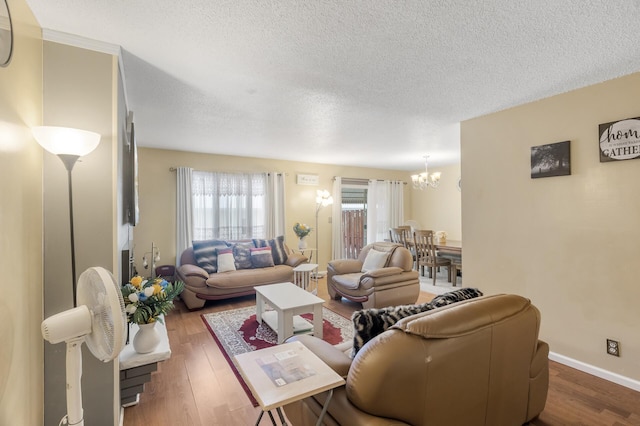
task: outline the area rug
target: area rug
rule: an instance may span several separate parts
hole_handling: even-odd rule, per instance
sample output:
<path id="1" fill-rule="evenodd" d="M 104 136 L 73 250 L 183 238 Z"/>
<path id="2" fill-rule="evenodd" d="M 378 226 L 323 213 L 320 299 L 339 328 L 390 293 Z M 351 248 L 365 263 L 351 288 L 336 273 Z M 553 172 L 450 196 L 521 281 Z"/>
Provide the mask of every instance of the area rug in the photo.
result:
<path id="1" fill-rule="evenodd" d="M 233 357 L 236 355 L 277 345 L 277 335 L 270 327 L 263 323 L 258 324 L 256 320 L 256 306 L 248 307 L 201 315 L 202 319 L 220 348 L 234 373 L 254 406 L 259 406 L 238 371 Z M 323 339 L 329 343 L 336 344 L 353 340 L 353 325 L 350 319 L 345 318 L 329 309 L 323 307 Z M 302 317 L 311 320 L 312 314 L 303 314 Z"/>

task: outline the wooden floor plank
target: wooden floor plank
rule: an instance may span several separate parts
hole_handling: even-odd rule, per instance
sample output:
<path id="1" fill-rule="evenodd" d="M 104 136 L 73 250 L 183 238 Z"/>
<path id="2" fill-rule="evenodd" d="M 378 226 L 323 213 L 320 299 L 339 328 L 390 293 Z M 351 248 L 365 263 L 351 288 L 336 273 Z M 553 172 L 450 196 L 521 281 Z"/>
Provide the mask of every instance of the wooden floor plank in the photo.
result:
<path id="1" fill-rule="evenodd" d="M 253 406 L 201 318 L 201 314 L 255 305 L 255 296 L 245 296 L 240 298 L 209 302 L 200 310 L 190 312 L 180 300 L 176 301 L 176 309 L 167 316 L 166 322 L 172 353 L 171 358 L 161 363 L 140 397 L 140 404 L 124 409 L 124 426 L 170 425 L 176 426 L 209 425 L 254 425 L 261 410 Z M 538 418 L 531 422 L 531 426 L 562 426 L 569 425 L 608 426 L 640 426 L 640 393 L 563 365 L 550 361 L 550 381 L 549 394 L 545 410 Z M 320 279 L 318 296 L 326 300 L 325 307 L 347 318 L 361 306 L 353 302 L 329 300 L 325 281 Z M 433 296 L 427 293 L 421 293 L 417 303 L 428 302 Z M 266 414 L 259 425 L 271 425 L 269 418 Z"/>

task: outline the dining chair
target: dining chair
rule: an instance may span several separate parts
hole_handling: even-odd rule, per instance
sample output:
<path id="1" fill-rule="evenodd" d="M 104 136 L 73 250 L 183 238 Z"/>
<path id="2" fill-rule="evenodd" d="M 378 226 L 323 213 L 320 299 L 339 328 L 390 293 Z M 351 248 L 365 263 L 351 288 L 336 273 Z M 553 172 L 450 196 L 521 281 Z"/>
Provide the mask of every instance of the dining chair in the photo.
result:
<path id="1" fill-rule="evenodd" d="M 414 220 L 406 220 L 404 224 L 405 226 L 409 226 L 411 230 L 410 236 L 411 235 L 412 236 L 413 231 L 421 229 L 418 221 Z"/>
<path id="2" fill-rule="evenodd" d="M 414 268 L 416 270 L 418 270 L 417 258 L 415 250 L 413 246 L 413 241 L 411 227 L 409 226 L 399 226 L 395 228 L 390 228 L 389 232 L 390 234 L 390 241 L 396 243 L 401 244 L 411 252 L 413 260 Z"/>
<path id="3" fill-rule="evenodd" d="M 410 241 L 411 235 L 411 228 L 408 226 L 398 226 L 400 227 L 391 228 L 389 229 L 390 241 L 398 244 L 402 244 L 405 248 L 409 248 L 407 243 L 409 239 Z"/>
<path id="4" fill-rule="evenodd" d="M 424 276 L 424 268 L 429 267 L 429 277 L 433 279 L 433 284 L 435 287 L 437 271 L 441 267 L 448 267 L 448 276 L 451 277 L 451 260 L 443 257 L 437 256 L 434 240 L 434 232 L 431 230 L 417 230 L 413 232 L 414 242 L 414 246 L 417 258 L 417 264 L 421 270 L 421 275 Z"/>

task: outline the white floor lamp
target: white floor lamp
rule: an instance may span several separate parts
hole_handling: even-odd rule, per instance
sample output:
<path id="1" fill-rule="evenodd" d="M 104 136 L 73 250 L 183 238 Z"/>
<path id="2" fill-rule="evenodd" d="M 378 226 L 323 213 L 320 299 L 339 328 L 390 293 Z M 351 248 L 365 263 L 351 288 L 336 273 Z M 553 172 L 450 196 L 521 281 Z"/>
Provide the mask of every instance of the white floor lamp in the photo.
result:
<path id="1" fill-rule="evenodd" d="M 73 305 L 77 307 L 76 294 L 76 285 L 75 250 L 73 214 L 72 183 L 72 170 L 77 160 L 93 151 L 99 144 L 101 136 L 93 132 L 77 129 L 63 127 L 45 126 L 32 127 L 32 133 L 37 142 L 46 150 L 60 158 L 68 172 L 68 187 L 70 230 L 71 254 L 72 279 L 73 291 Z"/>
<path id="2" fill-rule="evenodd" d="M 319 231 L 318 224 L 318 214 L 321 208 L 325 207 L 329 205 L 333 204 L 333 198 L 330 193 L 326 190 L 317 190 L 316 205 L 315 219 L 316 241 L 316 249 L 317 257 L 316 262 L 319 263 L 320 250 L 319 249 L 318 235 Z"/>

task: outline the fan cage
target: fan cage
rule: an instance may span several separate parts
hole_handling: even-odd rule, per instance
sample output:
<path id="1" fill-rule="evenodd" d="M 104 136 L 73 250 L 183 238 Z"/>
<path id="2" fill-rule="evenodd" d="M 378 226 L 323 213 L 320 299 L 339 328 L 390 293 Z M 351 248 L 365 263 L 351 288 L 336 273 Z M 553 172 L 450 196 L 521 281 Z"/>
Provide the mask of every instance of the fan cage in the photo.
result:
<path id="1" fill-rule="evenodd" d="M 124 303 L 120 289 L 113 275 L 105 269 L 100 267 L 92 267 L 83 272 L 79 278 L 77 292 L 78 304 L 86 305 L 91 314 L 92 322 L 92 332 L 85 337 L 85 342 L 95 357 L 105 362 L 113 360 L 123 349 L 125 342 L 126 317 Z"/>

